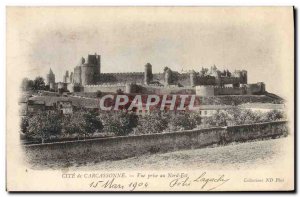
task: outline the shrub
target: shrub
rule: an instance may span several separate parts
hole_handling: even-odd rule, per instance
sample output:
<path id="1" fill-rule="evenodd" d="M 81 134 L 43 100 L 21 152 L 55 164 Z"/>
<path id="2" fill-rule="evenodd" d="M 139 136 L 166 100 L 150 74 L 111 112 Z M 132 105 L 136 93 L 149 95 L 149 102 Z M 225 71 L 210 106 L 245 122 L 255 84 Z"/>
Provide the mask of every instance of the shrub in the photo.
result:
<path id="1" fill-rule="evenodd" d="M 50 138 L 50 136 L 56 136 L 60 134 L 61 132 L 62 127 L 61 122 L 61 118 L 59 114 L 54 112 L 41 112 L 35 115 L 34 115 L 29 119 L 28 124 L 27 136 L 39 139 L 43 142 L 42 143 L 46 140 Z"/>
<path id="2" fill-rule="evenodd" d="M 102 98 L 100 97 L 104 94 L 99 90 L 96 92 L 96 97 L 98 98 Z"/>
<path id="3" fill-rule="evenodd" d="M 272 110 L 272 111 L 267 112 L 266 116 L 266 120 L 269 121 L 273 121 L 280 120 L 286 118 L 284 113 L 281 111 L 276 110 Z"/>
<path id="4" fill-rule="evenodd" d="M 232 120 L 232 114 L 228 113 L 228 111 L 220 110 L 219 109 L 216 113 L 209 117 L 204 118 L 203 123 L 207 127 L 225 126 L 229 125 L 228 124 L 228 121 Z"/>
<path id="5" fill-rule="evenodd" d="M 168 128 L 169 118 L 170 117 L 169 113 L 158 110 L 150 112 L 150 113 L 143 116 L 139 116 L 138 123 L 134 133 L 139 135 L 142 134 L 160 133 L 167 129 Z"/>
<path id="6" fill-rule="evenodd" d="M 82 111 L 78 111 L 64 118 L 64 128 L 66 133 L 69 134 L 75 134 L 79 137 L 81 136 L 85 137 L 86 135 L 90 135 L 96 132 L 98 132 L 102 131 L 103 127 L 102 123 L 99 117 L 95 113 Z"/>
<path id="7" fill-rule="evenodd" d="M 172 114 L 169 124 L 169 128 L 174 131 L 179 130 L 190 130 L 195 128 L 197 124 L 194 118 L 192 118 L 191 114 L 188 113 L 190 112 L 177 112 L 176 114 Z"/>
<path id="8" fill-rule="evenodd" d="M 233 109 L 226 110 L 222 110 L 218 111 L 210 117 L 206 117 L 203 122 L 206 127 L 217 126 L 239 125 L 246 124 L 250 124 L 264 122 L 274 121 L 283 119 L 285 117 L 283 112 L 282 112 L 275 110 L 270 111 L 266 113 L 261 112 L 257 111 L 253 111 L 248 109 L 233 108 Z"/>
<path id="9" fill-rule="evenodd" d="M 131 112 L 123 111 L 113 111 L 111 112 L 105 112 L 101 114 L 100 113 L 100 118 L 102 121 L 104 126 L 104 130 L 107 132 L 109 132 L 113 133 L 118 136 L 124 136 L 130 134 L 133 130 L 133 128 L 137 126 L 138 119 L 137 115 Z"/>
<path id="10" fill-rule="evenodd" d="M 21 120 L 20 129 L 21 127 L 21 132 L 24 134 L 26 134 L 28 129 L 29 123 L 29 119 L 26 115 L 25 117 L 22 117 Z"/>
<path id="11" fill-rule="evenodd" d="M 21 89 L 24 91 L 26 91 L 33 90 L 34 82 L 34 81 L 27 78 L 24 78 L 22 81 L 21 85 Z"/>

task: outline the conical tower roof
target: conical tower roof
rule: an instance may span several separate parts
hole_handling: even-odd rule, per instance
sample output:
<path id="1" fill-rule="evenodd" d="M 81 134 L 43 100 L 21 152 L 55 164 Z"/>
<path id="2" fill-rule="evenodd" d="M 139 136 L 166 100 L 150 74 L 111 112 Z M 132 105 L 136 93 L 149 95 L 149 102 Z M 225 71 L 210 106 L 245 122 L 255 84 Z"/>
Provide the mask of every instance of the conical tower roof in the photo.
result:
<path id="1" fill-rule="evenodd" d="M 54 74 L 51 68 L 50 69 L 49 74 L 52 75 Z"/>

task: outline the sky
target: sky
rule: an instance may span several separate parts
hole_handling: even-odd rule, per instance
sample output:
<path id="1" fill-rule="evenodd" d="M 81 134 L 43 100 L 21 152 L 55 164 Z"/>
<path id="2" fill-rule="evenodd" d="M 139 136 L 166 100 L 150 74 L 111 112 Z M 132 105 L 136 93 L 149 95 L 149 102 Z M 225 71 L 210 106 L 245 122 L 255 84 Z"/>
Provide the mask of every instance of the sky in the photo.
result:
<path id="1" fill-rule="evenodd" d="M 293 28 L 292 13 L 290 8 L 208 8 L 186 7 L 176 8 L 172 7 L 126 8 L 101 8 L 97 7 L 73 8 L 53 8 L 21 8 L 8 10 L 8 44 L 11 39 L 14 46 L 13 52 L 7 54 L 8 61 L 15 62 L 16 66 L 22 67 L 22 73 L 28 77 L 33 78 L 38 75 L 45 77 L 51 67 L 56 76 L 57 81 L 61 81 L 63 75 L 66 70 L 72 71 L 74 67 L 78 64 L 81 57 L 96 53 L 101 55 L 101 72 L 142 72 L 146 63 L 152 63 L 154 73 L 162 72 L 165 65 L 176 71 L 185 71 L 192 70 L 199 71 L 203 67 L 209 67 L 215 65 L 220 69 L 227 69 L 231 71 L 244 69 L 248 71 L 248 83 L 265 82 L 267 90 L 279 94 L 284 94 L 285 86 L 284 81 L 290 78 L 293 67 Z"/>

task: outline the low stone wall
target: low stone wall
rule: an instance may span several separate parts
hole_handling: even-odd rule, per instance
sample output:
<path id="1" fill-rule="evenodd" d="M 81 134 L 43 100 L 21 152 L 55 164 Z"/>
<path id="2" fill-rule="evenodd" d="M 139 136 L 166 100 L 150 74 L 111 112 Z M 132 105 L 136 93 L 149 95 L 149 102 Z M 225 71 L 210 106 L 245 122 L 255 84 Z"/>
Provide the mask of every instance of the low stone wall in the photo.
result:
<path id="1" fill-rule="evenodd" d="M 225 138 L 226 142 L 241 141 L 247 141 L 262 138 L 266 138 L 270 137 L 283 135 L 287 135 L 288 130 L 287 123 L 286 121 L 275 121 L 277 122 L 261 123 L 248 125 L 244 125 L 232 126 L 227 127 L 226 132 Z"/>
<path id="2" fill-rule="evenodd" d="M 105 160 L 111 160 L 122 159 L 149 153 L 165 152 L 169 152 L 184 149 L 193 149 L 200 148 L 215 144 L 224 144 L 236 141 L 244 141 L 263 138 L 274 137 L 284 135 L 287 133 L 286 121 L 280 121 L 276 122 L 262 123 L 256 124 L 225 127 L 194 130 L 169 133 L 153 134 L 136 136 L 116 137 L 101 139 L 97 139 L 82 141 L 65 142 L 34 145 L 25 145 L 24 150 L 29 161 L 42 165 L 49 162 L 68 163 L 76 163 L 78 160 L 86 162 L 97 162 Z"/>

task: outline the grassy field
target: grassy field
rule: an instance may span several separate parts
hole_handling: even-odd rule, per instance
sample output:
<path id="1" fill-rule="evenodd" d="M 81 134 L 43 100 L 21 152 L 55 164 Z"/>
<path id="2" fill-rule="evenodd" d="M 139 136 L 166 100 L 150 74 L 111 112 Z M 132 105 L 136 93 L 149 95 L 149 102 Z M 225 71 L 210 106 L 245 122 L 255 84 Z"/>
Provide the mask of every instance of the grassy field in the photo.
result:
<path id="1" fill-rule="evenodd" d="M 258 141 L 242 143 L 216 147 L 180 151 L 161 154 L 145 155 L 117 161 L 108 161 L 97 163 L 88 163 L 84 165 L 80 165 L 74 164 L 70 166 L 70 169 L 77 170 L 149 170 L 156 169 L 154 170 L 179 169 L 205 169 L 209 170 L 216 169 L 220 170 L 227 169 L 254 169 L 258 166 L 266 166 L 270 167 L 279 161 L 284 154 L 283 148 L 288 142 L 288 138 L 280 138 L 278 139 L 273 139 L 262 141 Z"/>

